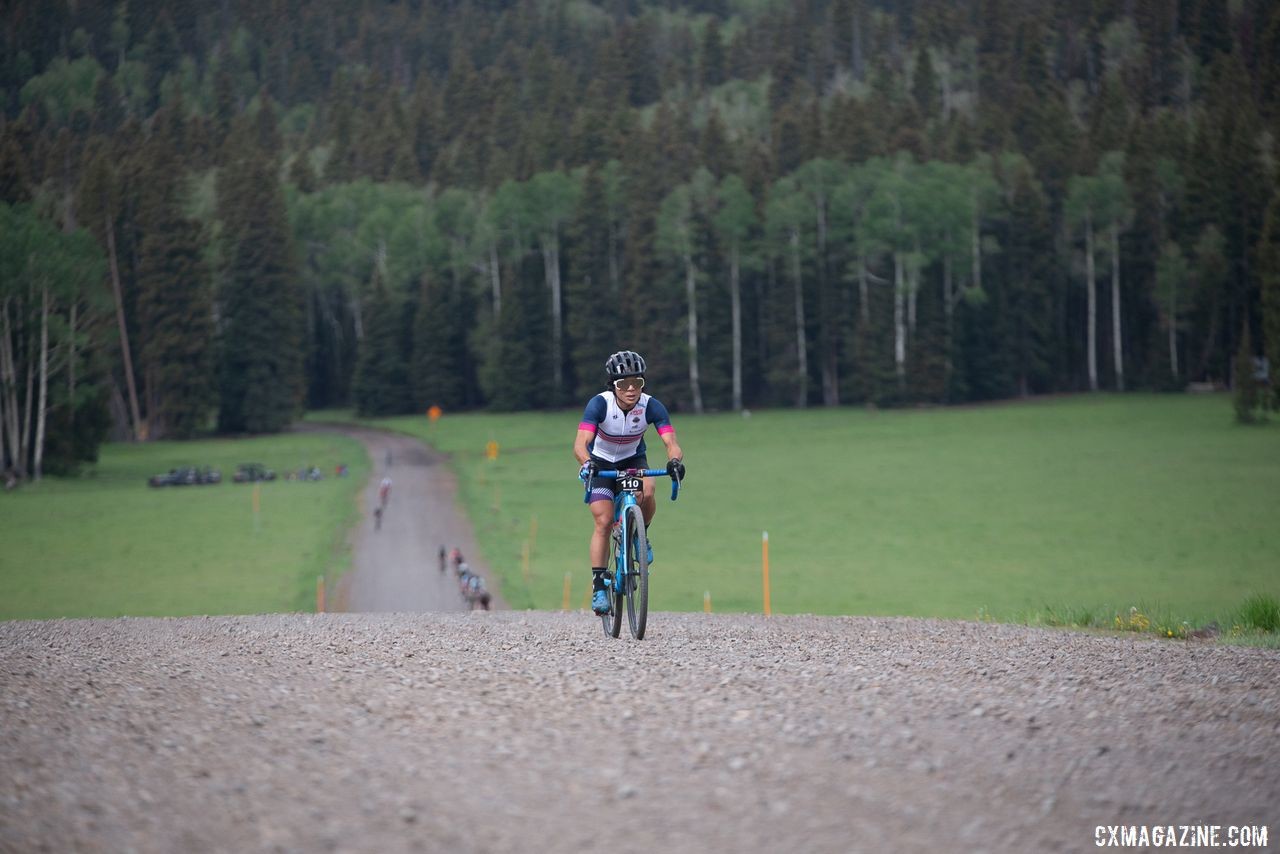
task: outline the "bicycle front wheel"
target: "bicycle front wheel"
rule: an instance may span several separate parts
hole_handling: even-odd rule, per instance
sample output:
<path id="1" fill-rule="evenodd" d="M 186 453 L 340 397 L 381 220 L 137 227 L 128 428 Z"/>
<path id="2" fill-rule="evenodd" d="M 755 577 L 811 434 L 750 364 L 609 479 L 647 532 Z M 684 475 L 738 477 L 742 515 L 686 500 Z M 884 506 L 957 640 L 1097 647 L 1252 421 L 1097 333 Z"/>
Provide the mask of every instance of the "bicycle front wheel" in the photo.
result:
<path id="1" fill-rule="evenodd" d="M 624 580 L 624 592 L 630 629 L 636 640 L 643 639 L 647 623 L 648 586 L 647 538 L 641 508 L 634 505 L 628 508 L 627 529 L 626 533 L 628 538 L 627 571 Z"/>
<path id="2" fill-rule="evenodd" d="M 611 608 L 608 613 L 600 615 L 604 632 L 608 636 L 615 638 L 621 636 L 623 595 L 620 591 L 624 588 L 616 581 L 621 571 L 621 541 L 615 536 L 612 540 L 612 552 L 610 564 L 614 569 L 606 575 Z"/>

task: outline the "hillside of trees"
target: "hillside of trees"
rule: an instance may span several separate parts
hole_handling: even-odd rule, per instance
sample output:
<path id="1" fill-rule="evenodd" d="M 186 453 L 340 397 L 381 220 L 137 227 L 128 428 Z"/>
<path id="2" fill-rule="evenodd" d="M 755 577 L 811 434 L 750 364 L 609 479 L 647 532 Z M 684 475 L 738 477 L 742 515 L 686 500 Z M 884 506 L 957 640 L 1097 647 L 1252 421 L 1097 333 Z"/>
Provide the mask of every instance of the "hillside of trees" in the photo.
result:
<path id="1" fill-rule="evenodd" d="M 646 354 L 651 388 L 673 409 L 696 411 L 762 406 L 953 403 L 1073 390 L 1176 390 L 1192 382 L 1227 384 L 1252 355 L 1280 366 L 1280 4 L 1263 0 L 711 0 L 684 3 L 631 0 L 364 0 L 73 3 L 68 0 L 8 0 L 0 46 L 0 467 L 23 479 L 92 459 L 103 437 L 150 439 L 281 430 L 305 407 L 353 406 L 368 414 L 482 407 L 510 409 L 576 406 L 602 387 L 604 357 L 624 346 Z"/>

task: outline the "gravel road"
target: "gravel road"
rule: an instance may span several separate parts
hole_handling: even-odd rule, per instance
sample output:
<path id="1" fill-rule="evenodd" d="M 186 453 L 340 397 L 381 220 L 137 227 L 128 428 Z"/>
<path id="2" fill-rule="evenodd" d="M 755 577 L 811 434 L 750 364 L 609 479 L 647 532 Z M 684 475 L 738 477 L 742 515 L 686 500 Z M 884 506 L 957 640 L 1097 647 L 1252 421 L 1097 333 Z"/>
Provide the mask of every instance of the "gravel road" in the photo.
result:
<path id="1" fill-rule="evenodd" d="M 1086 850 L 1099 824 L 1265 824 L 1280 834 L 1280 653 L 1270 651 L 972 623 L 893 619 L 654 614 L 646 641 L 607 640 L 588 614 L 488 613 L 268 615 L 255 617 L 49 621 L 0 623 L 0 851 L 717 851 Z"/>
<path id="2" fill-rule="evenodd" d="M 378 612 L 466 611 L 469 606 L 461 599 L 453 572 L 440 573 L 438 567 L 439 548 L 459 547 L 473 571 L 483 576 L 493 597 L 492 607 L 504 607 L 499 589 L 480 556 L 469 523 L 456 506 L 456 479 L 445 463 L 445 457 L 412 437 L 390 432 L 351 426 L 303 423 L 299 430 L 339 432 L 364 443 L 373 468 L 362 495 L 362 523 L 352 532 L 353 568 L 340 580 L 330 611 Z M 375 527 L 373 509 L 379 504 L 378 487 L 384 475 L 392 479 L 391 497 L 379 529 Z"/>

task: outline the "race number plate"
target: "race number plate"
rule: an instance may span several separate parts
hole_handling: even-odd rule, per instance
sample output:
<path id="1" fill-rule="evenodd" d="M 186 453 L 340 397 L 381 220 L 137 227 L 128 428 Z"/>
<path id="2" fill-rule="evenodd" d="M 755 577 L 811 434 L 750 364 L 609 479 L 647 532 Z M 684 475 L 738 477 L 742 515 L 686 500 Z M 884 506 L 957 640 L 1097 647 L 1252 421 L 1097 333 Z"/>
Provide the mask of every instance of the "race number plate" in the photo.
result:
<path id="1" fill-rule="evenodd" d="M 643 487 L 643 479 L 639 477 L 627 475 L 618 478 L 619 489 L 626 491 L 640 491 Z"/>

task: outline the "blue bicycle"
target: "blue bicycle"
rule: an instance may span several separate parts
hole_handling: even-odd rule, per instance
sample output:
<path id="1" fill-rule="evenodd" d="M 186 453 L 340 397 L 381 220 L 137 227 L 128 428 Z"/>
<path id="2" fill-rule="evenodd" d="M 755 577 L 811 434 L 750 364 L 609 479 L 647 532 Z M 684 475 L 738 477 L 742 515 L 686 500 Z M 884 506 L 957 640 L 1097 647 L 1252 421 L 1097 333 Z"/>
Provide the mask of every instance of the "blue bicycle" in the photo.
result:
<path id="1" fill-rule="evenodd" d="M 648 568 L 648 552 L 645 525 L 637 494 L 643 492 L 643 478 L 669 475 L 666 469 L 599 470 L 595 477 L 617 479 L 619 488 L 614 498 L 614 522 L 612 532 L 612 571 L 605 574 L 611 601 L 610 611 L 600 616 L 605 634 L 617 638 L 621 630 L 621 613 L 624 600 L 631 632 L 637 640 L 644 638 L 647 616 L 649 575 Z M 672 475 L 672 502 L 678 498 L 680 481 Z M 590 486 L 588 482 L 583 503 L 590 501 Z"/>

